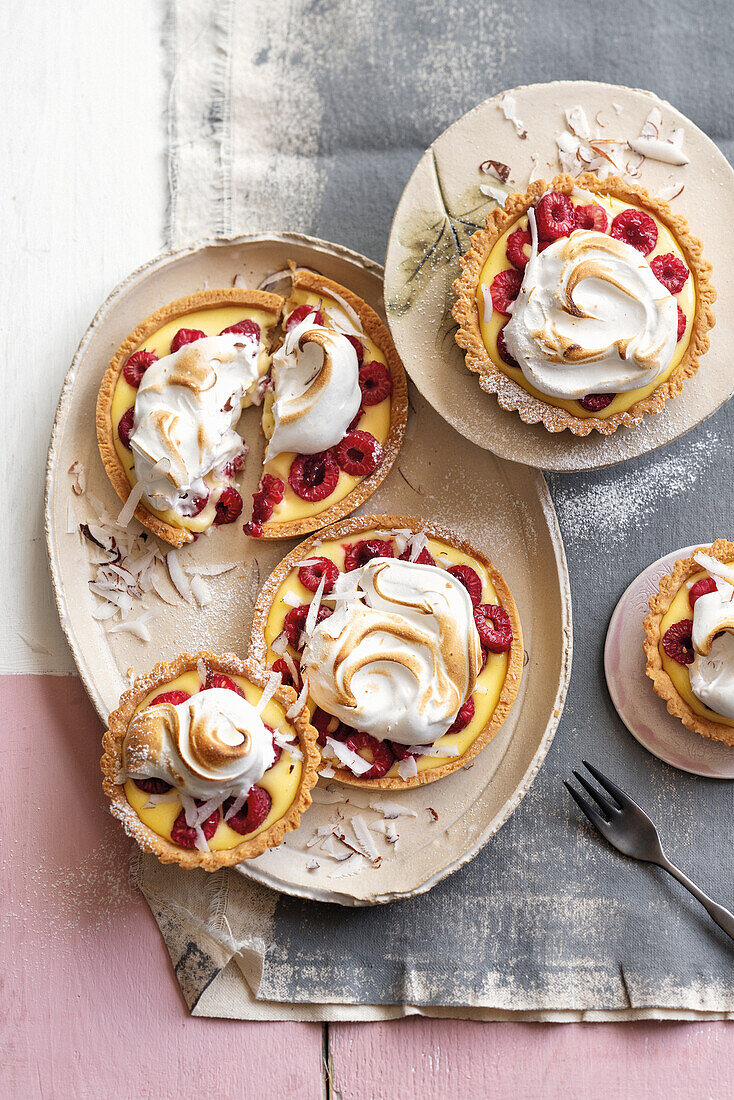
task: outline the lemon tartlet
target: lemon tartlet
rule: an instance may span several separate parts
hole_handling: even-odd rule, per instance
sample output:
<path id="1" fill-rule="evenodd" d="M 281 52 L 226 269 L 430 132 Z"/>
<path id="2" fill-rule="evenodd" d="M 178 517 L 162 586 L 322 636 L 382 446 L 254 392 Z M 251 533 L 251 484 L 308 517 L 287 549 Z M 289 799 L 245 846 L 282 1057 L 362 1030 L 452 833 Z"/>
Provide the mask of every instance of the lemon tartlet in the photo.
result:
<path id="1" fill-rule="evenodd" d="M 242 409 L 261 400 L 271 362 L 270 347 L 284 302 L 279 295 L 253 290 L 233 288 L 201 291 L 162 307 L 143 320 L 118 348 L 103 378 L 97 402 L 96 421 L 99 450 L 110 481 L 123 502 L 133 496 L 135 517 L 151 531 L 174 546 L 182 546 L 213 525 L 235 522 L 242 510 L 242 500 L 233 483 L 243 466 L 247 449 L 235 428 Z"/>
<path id="2" fill-rule="evenodd" d="M 280 844 L 287 833 L 295 829 L 311 801 L 310 791 L 317 781 L 318 750 L 317 733 L 292 689 L 281 685 L 279 677 L 229 654 L 220 657 L 206 651 L 157 665 L 150 674 L 138 678 L 111 715 L 103 741 L 103 788 L 111 803 L 111 811 L 144 851 L 155 853 L 162 862 L 212 870 L 253 858 Z"/>
<path id="3" fill-rule="evenodd" d="M 522 194 L 509 195 L 504 208 L 492 211 L 461 261 L 462 273 L 454 285 L 457 344 L 464 350 L 467 368 L 479 375 L 481 387 L 496 396 L 501 407 L 516 411 L 526 423 L 542 423 L 551 433 L 567 429 L 581 437 L 594 430 L 606 435 L 662 410 L 666 399 L 679 396 L 709 346 L 708 332 L 715 322 L 712 305 L 716 297 L 700 241 L 691 235 L 686 220 L 640 187 L 613 176 L 602 180 L 590 173 L 577 178 L 560 174 L 549 183 L 538 179 Z"/>
<path id="4" fill-rule="evenodd" d="M 447 529 L 411 516 L 381 515 L 348 519 L 303 542 L 280 563 L 263 587 L 254 612 L 250 656 L 287 677 L 307 700 L 312 722 L 317 729 L 327 772 L 345 784 L 369 788 L 403 789 L 433 782 L 470 763 L 491 740 L 507 717 L 519 689 L 523 664 L 522 630 L 513 597 L 502 575 L 485 555 Z"/>
<path id="5" fill-rule="evenodd" d="M 374 310 L 351 290 L 306 268 L 291 270 L 292 291 L 283 313 L 284 341 L 273 357 L 272 385 L 264 397 L 262 429 L 267 441 L 262 479 L 254 496 L 252 518 L 244 530 L 255 537 L 282 538 L 303 535 L 340 519 L 364 503 L 386 477 L 402 444 L 407 418 L 407 385 L 403 366 L 388 331 Z"/>

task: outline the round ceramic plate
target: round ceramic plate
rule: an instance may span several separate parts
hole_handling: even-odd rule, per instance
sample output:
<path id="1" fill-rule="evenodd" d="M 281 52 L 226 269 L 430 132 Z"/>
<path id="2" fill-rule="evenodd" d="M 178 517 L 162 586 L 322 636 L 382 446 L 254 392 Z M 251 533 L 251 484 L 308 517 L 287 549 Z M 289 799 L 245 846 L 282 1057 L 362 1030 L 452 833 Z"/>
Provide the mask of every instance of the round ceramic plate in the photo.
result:
<path id="1" fill-rule="evenodd" d="M 385 819 L 381 799 L 343 786 L 321 787 L 299 830 L 280 848 L 242 866 L 242 872 L 285 892 L 349 904 L 366 904 L 421 892 L 473 856 L 507 818 L 529 786 L 544 757 L 558 723 L 570 673 L 571 651 L 570 598 L 565 560 L 555 515 L 542 475 L 524 466 L 499 461 L 458 435 L 413 391 L 406 440 L 392 472 L 362 511 L 421 515 L 448 525 L 486 551 L 505 575 L 520 609 L 529 657 L 520 696 L 495 740 L 469 769 L 395 799 L 403 807 L 394 822 L 400 839 L 392 844 L 375 830 Z M 210 598 L 205 607 L 182 599 L 172 587 L 161 564 L 160 588 L 170 603 L 149 592 L 141 605 L 154 611 L 148 643 L 128 633 L 112 633 L 92 617 L 98 602 L 88 586 L 92 575 L 88 543 L 80 537 L 79 524 L 94 519 L 94 497 L 116 517 L 121 507 L 99 460 L 94 430 L 94 410 L 98 386 L 110 356 L 139 319 L 166 302 L 199 289 L 237 284 L 257 286 L 266 275 L 281 270 L 290 258 L 350 287 L 382 314 L 382 270 L 374 263 L 343 248 L 296 235 L 280 234 L 204 242 L 153 261 L 124 281 L 103 305 L 83 339 L 66 380 L 55 421 L 48 463 L 46 518 L 51 573 L 62 624 L 83 681 L 103 721 L 116 705 L 131 670 L 139 673 L 187 648 L 246 653 L 253 606 L 262 582 L 295 542 L 259 542 L 245 538 L 240 523 L 220 528 L 178 553 L 183 567 L 204 567 Z M 334 820 L 347 837 L 353 837 L 353 815 L 362 816 L 375 839 L 378 857 L 342 860 L 321 851 L 312 839 Z M 258 409 L 245 410 L 241 428 L 251 448 L 241 491 L 245 500 L 256 484 L 262 452 Z M 86 493 L 76 497 L 68 470 L 77 461 L 86 469 Z"/>
<path id="2" fill-rule="evenodd" d="M 620 599 L 612 615 L 607 632 L 604 654 L 605 676 L 612 701 L 621 719 L 638 742 L 659 759 L 681 770 L 708 778 L 734 779 L 734 750 L 720 742 L 710 740 L 689 729 L 678 719 L 668 713 L 665 703 L 655 693 L 651 682 L 645 674 L 644 636 L 643 621 L 649 610 L 649 598 L 658 591 L 659 580 L 671 570 L 676 560 L 690 556 L 697 546 L 691 546 L 669 554 L 650 565 L 630 584 Z"/>
<path id="3" fill-rule="evenodd" d="M 572 472 L 603 467 L 645 454 L 676 439 L 716 411 L 734 392 L 728 350 L 734 331 L 734 280 L 726 230 L 734 217 L 734 172 L 714 143 L 688 119 L 651 93 L 599 83 L 569 81 L 519 87 L 510 92 L 527 136 L 522 139 L 500 109 L 498 96 L 479 105 L 441 134 L 423 156 L 407 184 L 396 212 L 388 245 L 385 274 L 385 295 L 388 323 L 409 375 L 430 403 L 459 433 L 504 458 L 544 469 Z M 636 137 L 653 105 L 662 110 L 664 136 L 682 126 L 689 165 L 677 167 L 645 159 L 638 182 L 653 194 L 684 183 L 684 190 L 670 202 L 674 212 L 686 216 L 694 234 L 702 239 L 718 293 L 716 326 L 711 335 L 711 346 L 695 378 L 686 382 L 682 396 L 667 402 L 663 412 L 606 437 L 594 432 L 583 438 L 524 423 L 517 413 L 500 409 L 494 394 L 483 392 L 478 377 L 468 371 L 454 337 L 452 281 L 460 274 L 458 257 L 468 249 L 470 237 L 497 203 L 480 192 L 480 183 L 501 187 L 497 179 L 480 173 L 479 164 L 490 158 L 509 166 L 510 176 L 504 191 L 525 190 L 532 172 L 549 180 L 561 170 L 555 140 L 565 127 L 564 112 L 579 104 L 603 138 L 621 140 Z"/>

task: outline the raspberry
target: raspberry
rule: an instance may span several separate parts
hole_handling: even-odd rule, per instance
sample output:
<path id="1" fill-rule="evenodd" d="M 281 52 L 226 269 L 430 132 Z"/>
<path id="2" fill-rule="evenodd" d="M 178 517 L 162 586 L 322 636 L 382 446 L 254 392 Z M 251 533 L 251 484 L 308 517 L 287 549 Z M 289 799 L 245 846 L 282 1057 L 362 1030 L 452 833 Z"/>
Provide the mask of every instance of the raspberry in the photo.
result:
<path id="1" fill-rule="evenodd" d="M 294 688 L 299 693 L 302 685 L 299 676 L 295 682 L 292 673 L 287 663 L 283 658 L 280 658 L 273 663 L 272 672 L 281 674 L 281 683 Z"/>
<path id="2" fill-rule="evenodd" d="M 261 333 L 260 327 L 258 323 L 248 318 L 244 319 L 223 329 L 220 334 L 221 335 L 232 333 L 235 334 L 241 334 L 259 342 Z"/>
<path id="3" fill-rule="evenodd" d="M 359 385 L 362 392 L 362 404 L 366 407 L 377 405 L 391 395 L 393 386 L 392 378 L 386 365 L 374 360 L 363 364 L 359 370 Z"/>
<path id="4" fill-rule="evenodd" d="M 154 697 L 149 706 L 160 705 L 165 703 L 169 703 L 174 706 L 179 705 L 191 698 L 190 693 L 182 690 L 171 690 L 173 691 L 164 692 Z"/>
<path id="5" fill-rule="evenodd" d="M 495 276 L 490 287 L 490 293 L 494 309 L 504 315 L 509 315 L 511 305 L 518 296 L 522 282 L 522 274 L 514 268 L 509 268 L 501 271 Z"/>
<path id="6" fill-rule="evenodd" d="M 126 448 L 130 449 L 130 440 L 134 426 L 134 406 L 131 406 L 122 416 L 118 423 L 118 436 L 121 442 Z"/>
<path id="7" fill-rule="evenodd" d="M 468 591 L 473 608 L 479 606 L 481 602 L 482 590 L 482 582 L 475 570 L 468 566 L 461 564 L 449 568 L 448 572 L 459 580 Z"/>
<path id="8" fill-rule="evenodd" d="M 206 334 L 200 330 L 181 328 L 174 336 L 171 342 L 171 353 L 175 353 L 182 347 L 197 340 L 204 338 Z"/>
<path id="9" fill-rule="evenodd" d="M 683 619 L 670 627 L 662 638 L 662 646 L 665 653 L 679 664 L 688 665 L 694 661 L 694 653 L 692 643 L 692 637 L 693 619 Z"/>
<path id="10" fill-rule="evenodd" d="M 687 323 L 686 315 L 679 305 L 677 307 L 677 317 L 678 321 L 677 328 L 677 341 L 680 341 L 686 331 Z"/>
<path id="11" fill-rule="evenodd" d="M 345 571 L 351 571 L 363 566 L 375 557 L 394 557 L 393 546 L 390 541 L 373 539 L 357 541 L 348 546 L 345 551 Z"/>
<path id="12" fill-rule="evenodd" d="M 499 355 L 503 362 L 512 367 L 519 368 L 519 364 L 517 362 L 510 354 L 507 349 L 504 333 L 504 325 L 503 328 L 498 331 L 497 338 L 497 350 Z"/>
<path id="13" fill-rule="evenodd" d="M 133 387 L 138 388 L 145 372 L 150 365 L 158 359 L 157 354 L 153 351 L 149 351 L 142 349 L 129 357 L 123 368 L 123 374 L 127 382 Z"/>
<path id="14" fill-rule="evenodd" d="M 364 347 L 361 341 L 355 336 L 344 333 L 346 339 L 351 343 L 355 350 L 357 357 L 358 366 L 362 366 L 364 355 Z"/>
<path id="15" fill-rule="evenodd" d="M 689 591 L 689 602 L 692 609 L 697 599 L 706 594 L 716 591 L 717 587 L 715 580 L 709 576 L 694 583 Z"/>
<path id="16" fill-rule="evenodd" d="M 594 230 L 599 232 L 606 233 L 608 226 L 608 218 L 606 213 L 602 207 L 596 204 L 590 204 L 588 205 L 575 207 L 575 228 L 585 230 Z"/>
<path id="17" fill-rule="evenodd" d="M 529 259 L 529 255 L 525 250 L 527 246 L 528 250 L 531 244 L 531 235 L 526 229 L 517 229 L 508 235 L 506 247 L 506 254 L 507 258 L 514 267 L 520 271 L 523 271 L 527 264 Z"/>
<path id="18" fill-rule="evenodd" d="M 225 487 L 217 500 L 215 507 L 215 516 L 213 522 L 215 526 L 233 523 L 240 516 L 243 506 L 243 501 L 238 491 L 232 487 Z"/>
<path id="19" fill-rule="evenodd" d="M 625 242 L 647 255 L 656 247 L 658 233 L 657 227 L 652 217 L 644 211 L 633 208 L 627 208 L 613 218 L 610 235 L 614 238 Z"/>
<path id="20" fill-rule="evenodd" d="M 275 505 L 282 501 L 285 491 L 285 485 L 283 481 L 270 474 L 265 474 L 260 480 L 257 491 L 253 494 L 253 505 L 251 521 L 243 526 L 245 533 L 254 537 L 262 536 L 262 524 L 271 518 Z"/>
<path id="21" fill-rule="evenodd" d="M 369 771 L 361 774 L 359 778 L 366 779 L 382 778 L 392 766 L 394 759 L 393 753 L 387 744 L 379 741 L 365 732 L 354 732 L 346 739 L 345 743 L 354 753 L 359 753 L 361 749 L 367 749 L 371 752 L 373 764 Z"/>
<path id="22" fill-rule="evenodd" d="M 338 577 L 339 571 L 335 563 L 325 556 L 311 559 L 315 564 L 300 567 L 298 573 L 300 582 L 312 592 L 316 592 L 322 578 L 326 576 L 323 592 L 324 596 L 331 592 Z"/>
<path id="23" fill-rule="evenodd" d="M 242 835 L 252 832 L 264 822 L 270 812 L 272 801 L 270 794 L 263 788 L 258 786 L 253 786 L 249 793 L 247 800 L 239 812 L 228 819 L 226 824 L 235 831 Z"/>
<path id="24" fill-rule="evenodd" d="M 483 671 L 486 666 L 489 655 L 489 651 L 486 647 L 482 645 L 481 648 L 482 655 L 482 659 L 480 667 L 479 672 Z"/>
<path id="25" fill-rule="evenodd" d="M 513 639 L 513 634 L 509 616 L 504 608 L 494 605 L 479 605 L 474 610 L 474 620 L 479 636 L 481 644 L 494 653 L 500 653 L 505 652 L 509 649 Z"/>
<path id="26" fill-rule="evenodd" d="M 578 401 L 586 411 L 598 412 L 609 406 L 617 394 L 589 394 Z"/>
<path id="27" fill-rule="evenodd" d="M 351 432 L 357 429 L 358 424 L 365 412 L 364 406 L 360 405 L 360 407 L 357 412 L 354 418 L 347 428 L 348 432 Z"/>
<path id="28" fill-rule="evenodd" d="M 133 780 L 136 786 L 143 791 L 150 794 L 162 794 L 171 790 L 171 785 L 161 779 L 153 777 L 147 778 L 137 778 Z"/>
<path id="29" fill-rule="evenodd" d="M 324 320 L 322 313 L 309 305 L 302 305 L 295 308 L 285 323 L 285 331 L 289 332 L 311 314 L 313 314 L 313 323 L 317 325 L 323 326 Z"/>
<path id="30" fill-rule="evenodd" d="M 247 450 L 245 449 L 233 457 L 222 469 L 222 473 L 225 477 L 232 478 L 236 477 L 243 470 L 246 460 Z"/>
<path id="31" fill-rule="evenodd" d="M 258 492 L 270 505 L 274 506 L 282 501 L 285 493 L 285 485 L 282 480 L 269 474 L 265 474 L 261 479 L 259 485 Z M 262 518 L 269 518 L 272 513 L 272 506 L 268 515 Z"/>
<path id="32" fill-rule="evenodd" d="M 302 499 L 314 502 L 323 500 L 332 494 L 337 485 L 339 477 L 339 466 L 331 450 L 311 455 L 298 455 L 291 464 L 288 480 L 293 491 Z"/>
<path id="33" fill-rule="evenodd" d="M 232 690 L 242 698 L 246 697 L 244 691 L 229 677 L 223 674 L 217 673 L 210 673 L 207 677 L 206 683 L 201 686 L 200 691 L 209 690 L 213 688 Z"/>
<path id="34" fill-rule="evenodd" d="M 461 732 L 472 720 L 475 713 L 475 704 L 471 697 L 463 703 L 458 712 L 456 719 L 447 732 L 452 733 Z"/>
<path id="35" fill-rule="evenodd" d="M 682 290 L 689 276 L 689 270 L 681 260 L 673 254 L 670 253 L 656 256 L 650 262 L 650 267 L 658 280 L 671 294 L 676 295 Z"/>
<path id="36" fill-rule="evenodd" d="M 286 614 L 283 625 L 284 630 L 289 643 L 295 650 L 300 651 L 302 647 L 300 643 L 310 605 L 304 604 L 292 609 Z M 321 604 L 317 616 L 317 623 L 321 622 L 332 614 L 332 610 Z"/>
<path id="37" fill-rule="evenodd" d="M 383 454 L 382 444 L 370 433 L 363 431 L 350 431 L 337 446 L 335 450 L 337 462 L 346 473 L 352 476 L 366 476 L 373 473 L 382 460 Z"/>
<path id="38" fill-rule="evenodd" d="M 209 494 L 203 495 L 205 496 L 197 495 L 190 498 L 187 503 L 187 510 L 183 513 L 189 517 L 194 517 L 200 514 L 207 504 L 209 499 Z"/>
<path id="39" fill-rule="evenodd" d="M 171 840 L 182 847 L 192 849 L 196 847 L 196 830 L 186 824 L 185 811 L 182 810 L 177 817 L 171 830 Z M 200 826 L 207 841 L 211 839 L 216 831 L 219 823 L 219 810 L 215 810 Z"/>
<path id="40" fill-rule="evenodd" d="M 387 742 L 388 743 L 393 754 L 396 759 L 401 760 L 406 759 L 415 754 L 411 750 L 412 746 L 407 746 L 394 741 Z"/>
<path id="41" fill-rule="evenodd" d="M 318 732 L 318 744 L 324 747 L 326 744 L 326 737 L 328 736 L 334 739 L 343 740 L 339 735 L 342 728 L 347 729 L 347 727 L 343 727 L 339 720 L 317 707 L 311 719 L 311 723 Z"/>
<path id="42" fill-rule="evenodd" d="M 543 195 L 535 208 L 536 225 L 539 237 L 545 240 L 555 240 L 568 235 L 576 228 L 575 209 L 569 197 L 563 193 L 552 191 Z"/>
<path id="43" fill-rule="evenodd" d="M 416 564 L 435 566 L 435 560 L 431 555 L 426 548 L 423 548 L 415 561 Z M 406 561 L 411 561 L 411 549 L 407 547 L 399 557 L 399 560 Z"/>

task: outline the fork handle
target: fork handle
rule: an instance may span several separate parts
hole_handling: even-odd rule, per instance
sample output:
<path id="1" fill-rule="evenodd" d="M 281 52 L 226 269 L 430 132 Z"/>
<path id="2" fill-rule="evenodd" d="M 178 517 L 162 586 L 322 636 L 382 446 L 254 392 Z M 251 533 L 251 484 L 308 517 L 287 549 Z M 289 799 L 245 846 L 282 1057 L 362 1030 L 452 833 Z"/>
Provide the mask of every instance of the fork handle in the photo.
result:
<path id="1" fill-rule="evenodd" d="M 692 882 L 689 878 L 663 855 L 659 865 L 678 881 L 701 903 L 715 923 L 720 927 L 734 940 L 734 915 L 723 906 L 715 902 Z"/>

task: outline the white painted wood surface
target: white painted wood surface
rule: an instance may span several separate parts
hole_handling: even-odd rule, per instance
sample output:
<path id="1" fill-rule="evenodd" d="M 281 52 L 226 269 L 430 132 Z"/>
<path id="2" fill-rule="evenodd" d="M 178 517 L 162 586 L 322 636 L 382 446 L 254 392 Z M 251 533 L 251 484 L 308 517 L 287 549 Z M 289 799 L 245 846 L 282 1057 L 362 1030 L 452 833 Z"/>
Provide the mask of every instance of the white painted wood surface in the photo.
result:
<path id="1" fill-rule="evenodd" d="M 70 672 L 74 665 L 59 626 L 48 578 L 43 530 L 43 488 L 47 448 L 59 391 L 79 340 L 100 304 L 120 278 L 162 249 L 167 200 L 164 51 L 162 42 L 164 5 L 157 0 L 126 0 L 122 5 L 79 0 L 72 4 L 49 0 L 33 5 L 14 0 L 4 6 L 6 29 L 0 78 L 3 153 L 0 157 L 0 216 L 4 234 L 0 256 L 0 351 L 4 384 L 0 460 L 3 472 L 0 566 L 3 597 L 0 609 L 0 672 Z"/>

